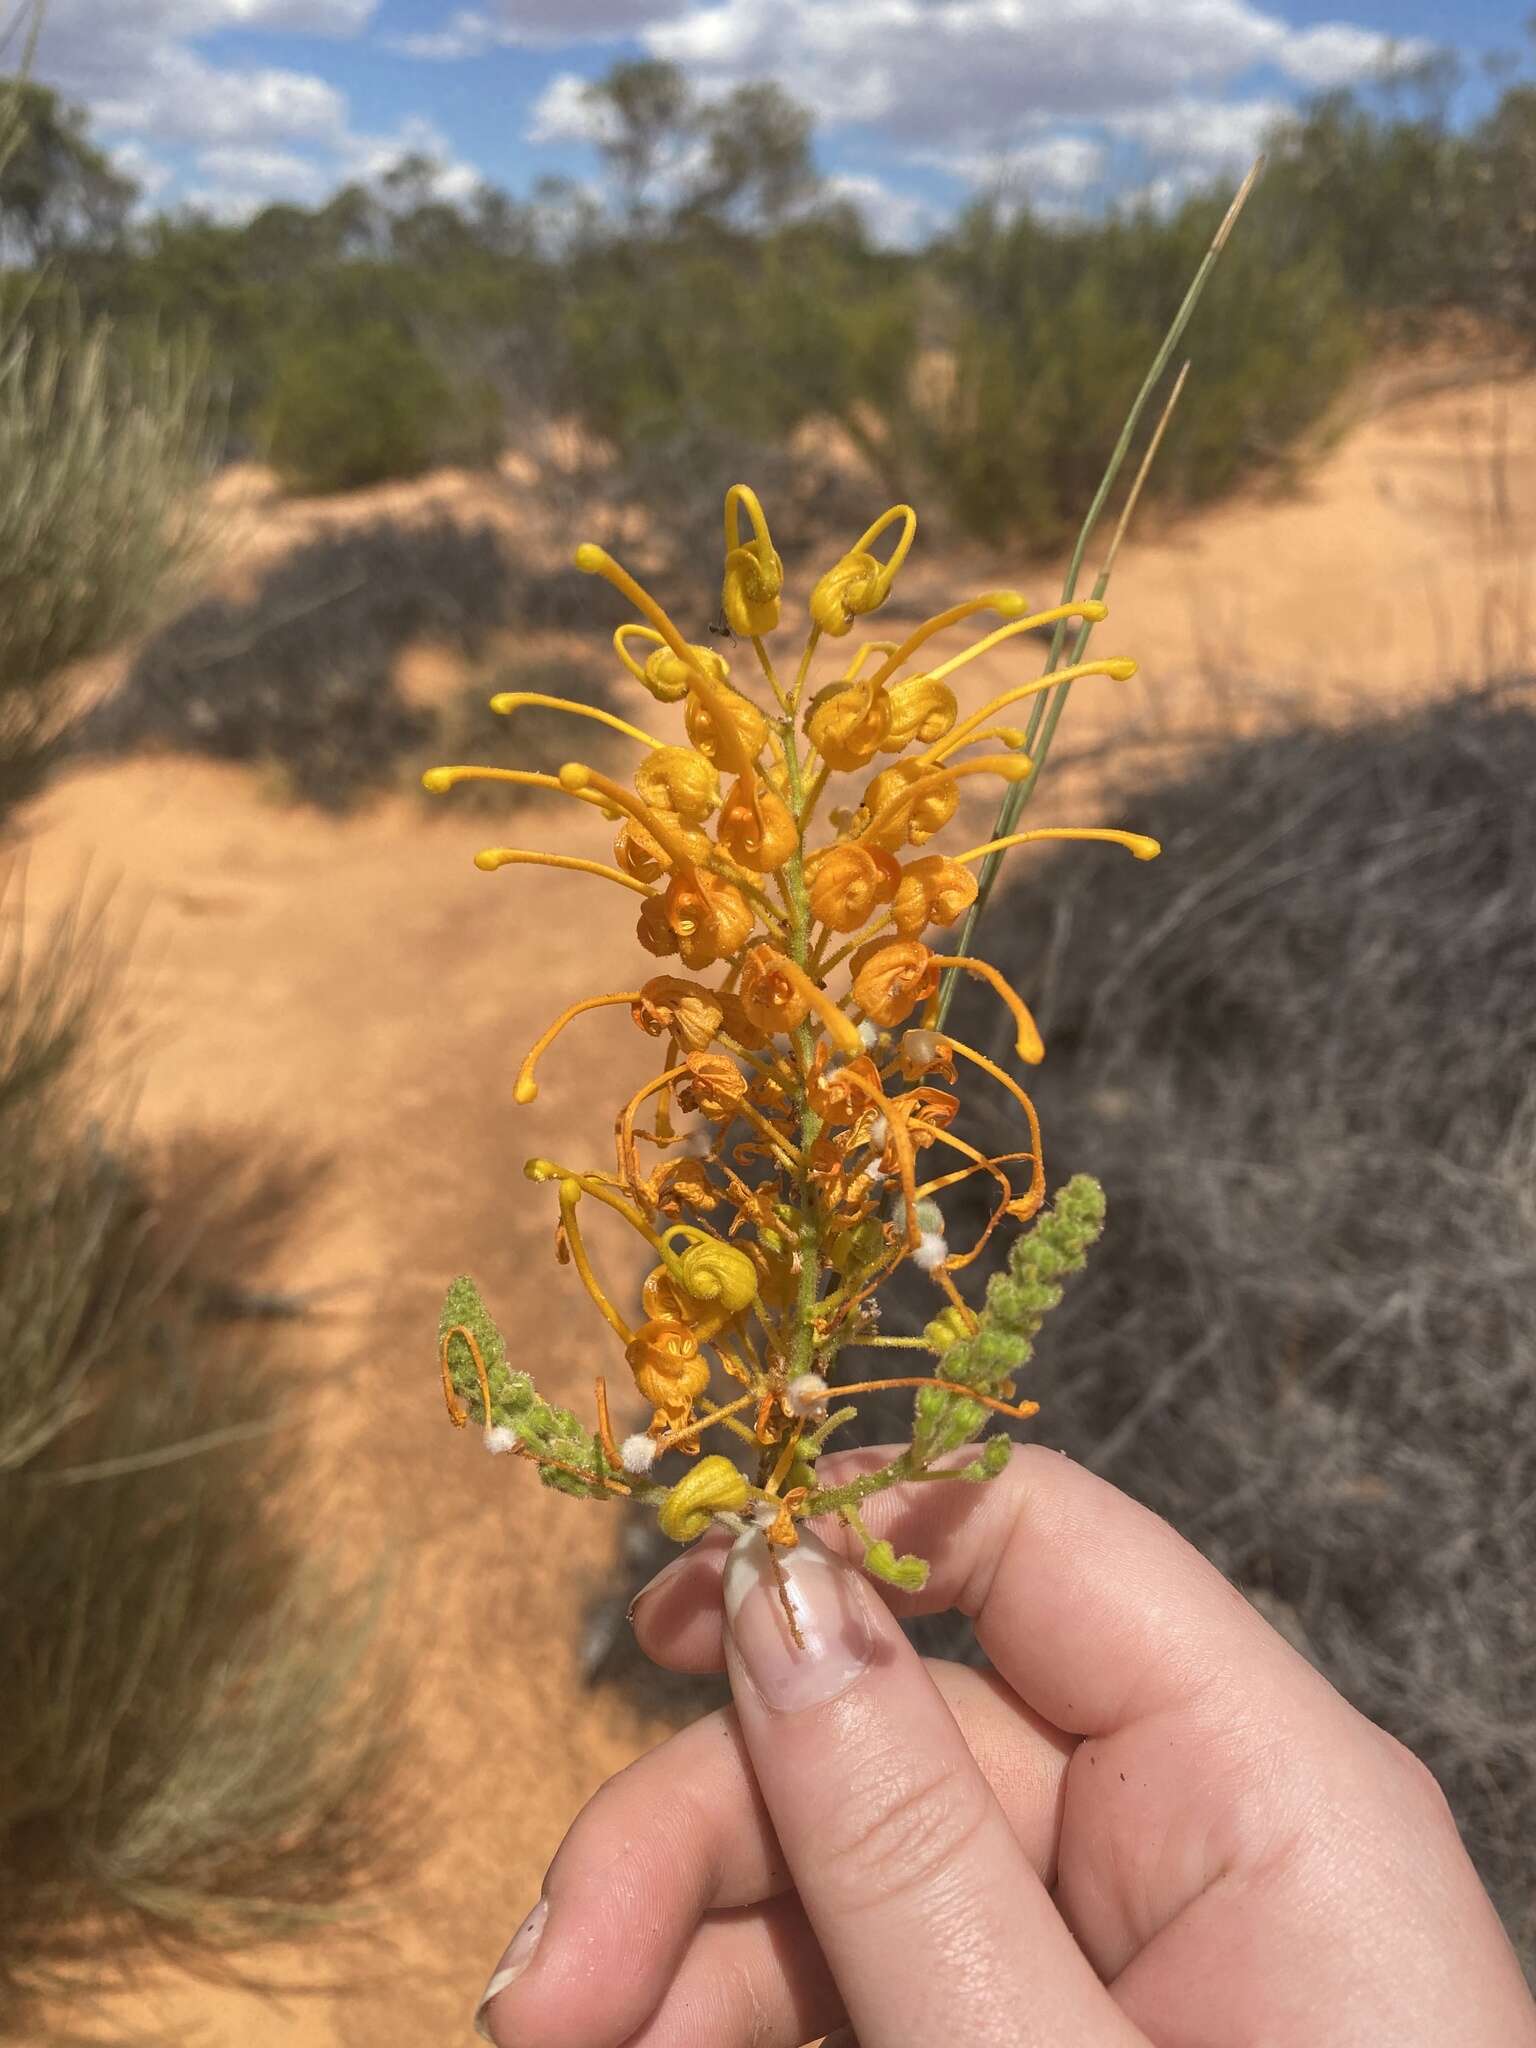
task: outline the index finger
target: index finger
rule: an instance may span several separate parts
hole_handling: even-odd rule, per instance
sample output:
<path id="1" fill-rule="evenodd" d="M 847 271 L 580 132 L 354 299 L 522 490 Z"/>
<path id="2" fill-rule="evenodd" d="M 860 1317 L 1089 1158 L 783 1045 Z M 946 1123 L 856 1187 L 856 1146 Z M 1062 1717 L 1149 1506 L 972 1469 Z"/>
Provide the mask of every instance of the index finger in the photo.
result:
<path id="1" fill-rule="evenodd" d="M 1346 1714 L 1352 1712 L 1315 1669 L 1275 1632 L 1211 1563 L 1157 1515 L 1060 1453 L 1021 1444 L 1001 1475 L 983 1484 L 950 1483 L 892 1487 L 861 1502 L 860 1513 L 874 1535 L 931 1561 L 929 1580 L 916 1594 L 869 1582 L 899 1618 L 956 1609 L 973 1618 L 978 1641 L 992 1664 L 1034 1711 L 1060 1730 L 1102 1737 L 1173 1706 L 1186 1706 L 1238 1668 L 1250 1702 L 1267 1690 L 1295 1701 L 1298 1687 Z M 631 1613 L 641 1647 L 658 1662 L 681 1670 L 719 1670 L 724 1660 L 719 1584 L 726 1549 L 708 1538 L 698 1551 L 675 1563 L 637 1597 Z M 818 1470 L 831 1486 L 889 1463 L 901 1447 L 891 1446 L 824 1458 Z M 861 1555 L 857 1539 L 834 1515 L 814 1524 L 826 1547 L 851 1560 Z"/>
<path id="2" fill-rule="evenodd" d="M 1146 2038 L 1120 2010 L 1074 1941 L 981 1772 L 952 1714 L 911 1644 L 856 1570 L 830 1554 L 811 1533 L 781 1554 L 754 1528 L 735 1543 L 725 1566 L 726 1660 L 743 1738 L 800 1899 L 864 2048 L 959 2037 L 979 2048 L 1147 2047 Z"/>

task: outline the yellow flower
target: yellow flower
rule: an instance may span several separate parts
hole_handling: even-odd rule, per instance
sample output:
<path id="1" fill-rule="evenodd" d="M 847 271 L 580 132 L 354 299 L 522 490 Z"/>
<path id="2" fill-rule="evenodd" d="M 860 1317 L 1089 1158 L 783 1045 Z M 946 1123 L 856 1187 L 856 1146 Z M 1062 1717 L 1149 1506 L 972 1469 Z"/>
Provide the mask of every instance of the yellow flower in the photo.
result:
<path id="1" fill-rule="evenodd" d="M 783 584 L 783 564 L 773 547 L 767 523 L 756 493 L 746 486 L 737 485 L 727 494 L 724 513 L 725 561 L 722 589 L 722 610 L 732 631 L 743 638 L 760 637 L 775 630 L 779 622 L 779 600 Z M 745 509 L 753 528 L 752 538 L 745 543 L 740 542 L 740 510 Z"/>
<path id="2" fill-rule="evenodd" d="M 895 575 L 905 558 L 915 533 L 917 515 L 906 505 L 891 508 L 872 524 L 842 559 L 817 582 L 810 597 L 810 612 L 819 630 L 839 637 L 849 631 L 856 617 L 871 613 L 886 601 Z M 882 564 L 869 550 L 889 527 L 900 522 L 902 529 L 890 558 Z"/>
<path id="3" fill-rule="evenodd" d="M 741 1472 L 726 1458 L 716 1455 L 704 1458 L 671 1489 L 657 1516 L 663 1533 L 679 1544 L 688 1544 L 704 1533 L 717 1513 L 740 1512 L 750 1499 L 747 1483 Z"/>
<path id="4" fill-rule="evenodd" d="M 831 768 L 849 773 L 866 764 L 886 743 L 892 723 L 892 707 L 888 693 L 878 685 L 864 682 L 830 686 L 813 697 L 805 722 L 806 733 Z"/>
<path id="5" fill-rule="evenodd" d="M 674 1281 L 694 1300 L 714 1304 L 729 1315 L 735 1316 L 748 1307 L 757 1294 L 757 1270 L 748 1254 L 690 1225 L 673 1225 L 660 1239 L 662 1260 Z M 683 1239 L 685 1248 L 680 1252 L 673 1249 L 674 1241 Z"/>
<path id="6" fill-rule="evenodd" d="M 635 773 L 635 787 L 648 806 L 670 813 L 684 825 L 697 826 L 718 807 L 720 796 L 719 778 L 713 762 L 693 749 L 666 745 L 649 753 Z"/>
<path id="7" fill-rule="evenodd" d="M 928 948 L 914 939 L 887 942 L 875 941 L 856 952 L 852 959 L 854 1001 L 872 1022 L 888 1029 L 904 1021 L 914 1008 L 937 990 L 937 971 Z"/>
<path id="8" fill-rule="evenodd" d="M 761 780 L 741 778 L 733 785 L 720 816 L 717 832 L 718 843 L 733 860 L 756 873 L 770 874 L 779 870 L 798 849 L 799 837 L 794 817 L 782 800 Z"/>
<path id="9" fill-rule="evenodd" d="M 906 864 L 891 904 L 893 923 L 904 937 L 916 937 L 930 922 L 948 926 L 976 899 L 979 885 L 970 869 L 942 855 L 930 855 Z"/>
<path id="10" fill-rule="evenodd" d="M 853 842 L 841 842 L 814 852 L 804 864 L 812 915 L 832 930 L 843 934 L 860 929 L 880 906 L 891 901 L 900 883 L 901 868 L 890 854 Z"/>

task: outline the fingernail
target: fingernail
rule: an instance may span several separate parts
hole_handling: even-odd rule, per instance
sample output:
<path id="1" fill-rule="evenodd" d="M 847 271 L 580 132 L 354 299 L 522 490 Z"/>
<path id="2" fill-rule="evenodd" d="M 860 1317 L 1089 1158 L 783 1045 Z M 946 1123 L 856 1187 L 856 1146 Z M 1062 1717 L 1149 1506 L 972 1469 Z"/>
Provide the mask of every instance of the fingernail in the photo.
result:
<path id="1" fill-rule="evenodd" d="M 519 1978 L 531 1960 L 543 1931 L 548 1909 L 548 1899 L 541 1898 L 520 1926 L 492 1976 L 476 2009 L 475 2031 L 482 2039 L 495 2044 L 486 2022 L 487 2010 L 493 2001 Z"/>
<path id="2" fill-rule="evenodd" d="M 693 1554 L 691 1550 L 667 1564 L 634 1596 L 627 1610 L 626 1619 L 632 1627 L 636 1612 L 641 1602 L 660 1590 L 693 1562 Z"/>
<path id="3" fill-rule="evenodd" d="M 773 1551 L 760 1531 L 752 1529 L 734 1543 L 724 1571 L 723 1596 L 732 1640 L 751 1681 L 768 1706 L 778 1712 L 795 1712 L 836 1698 L 868 1667 L 875 1649 L 869 1609 L 859 1577 L 807 1531 L 790 1551 Z"/>

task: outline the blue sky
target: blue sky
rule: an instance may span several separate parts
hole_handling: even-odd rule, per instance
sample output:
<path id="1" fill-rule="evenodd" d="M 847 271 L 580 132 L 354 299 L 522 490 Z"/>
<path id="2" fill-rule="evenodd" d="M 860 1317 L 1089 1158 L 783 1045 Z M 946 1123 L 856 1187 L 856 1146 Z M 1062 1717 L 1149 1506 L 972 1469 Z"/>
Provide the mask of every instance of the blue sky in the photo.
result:
<path id="1" fill-rule="evenodd" d="M 463 6 L 428 0 L 50 0 L 36 70 L 91 110 L 97 134 L 161 205 L 186 200 L 235 217 L 275 198 L 316 199 L 344 178 L 374 174 L 407 149 L 424 149 L 441 163 L 444 190 L 461 194 L 483 177 L 519 192 L 548 172 L 594 181 L 600 169 L 582 86 L 621 56 L 658 55 L 681 64 L 703 94 L 772 76 L 817 111 L 821 164 L 889 241 L 920 237 L 980 186 L 1003 180 L 1047 209 L 1078 210 L 1130 189 L 1172 196 L 1189 182 L 1242 167 L 1269 120 L 1312 90 L 1368 79 L 1392 46 L 1420 55 L 1441 47 L 1448 21 L 1438 0 L 1032 0 L 477 0 Z M 1491 90 L 1476 74 L 1485 54 L 1529 48 L 1522 24 L 1528 1 L 1464 0 L 1455 17 L 1456 47 L 1474 75 L 1459 104 L 1472 112 Z"/>

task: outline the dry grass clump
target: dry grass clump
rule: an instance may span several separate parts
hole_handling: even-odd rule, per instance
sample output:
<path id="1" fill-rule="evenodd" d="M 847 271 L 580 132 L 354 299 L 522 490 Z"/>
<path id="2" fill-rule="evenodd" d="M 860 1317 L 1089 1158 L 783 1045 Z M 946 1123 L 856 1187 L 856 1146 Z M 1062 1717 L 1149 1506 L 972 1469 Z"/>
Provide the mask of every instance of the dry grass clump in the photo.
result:
<path id="1" fill-rule="evenodd" d="M 538 575 L 514 564 L 490 524 L 466 526 L 440 515 L 412 522 L 383 519 L 315 539 L 277 562 L 248 601 L 206 597 L 145 644 L 121 689 L 90 722 L 83 743 L 112 750 L 163 748 L 277 767 L 292 797 L 337 811 L 395 780 L 403 762 L 430 752 L 433 715 L 404 698 L 394 676 L 400 651 L 417 640 L 435 639 L 474 659 L 495 630 L 513 623 L 560 625 L 573 609 L 577 571 Z"/>
<path id="2" fill-rule="evenodd" d="M 1363 1711 L 1412 1746 L 1433 1768 L 1529 1966 L 1536 1966 L 1536 1011 L 1536 708 L 1527 690 L 1485 691 L 1340 733 L 1307 726 L 1214 752 L 1174 782 L 1125 795 L 1125 821 L 1162 839 L 1165 856 L 1151 867 L 1073 859 L 1038 863 L 991 911 L 990 955 L 1037 1006 L 1048 1056 L 1036 1079 L 1052 1186 L 1085 1169 L 1104 1182 L 1110 1215 L 1102 1249 L 1054 1317 L 1028 1391 L 1044 1404 L 1029 1434 L 1063 1448 L 1158 1510 L 1202 1548 Z M 979 1008 L 955 1027 L 992 1028 Z"/>
<path id="3" fill-rule="evenodd" d="M 387 1792 L 391 1683 L 370 1648 L 371 1592 L 338 1582 L 288 1515 L 301 1467 L 296 1347 L 253 1319 L 277 1305 L 249 1290 L 293 1228 L 315 1169 L 259 1155 L 246 1141 L 187 1138 L 152 1158 L 88 1117 L 98 1090 L 86 1050 L 109 986 L 97 936 L 64 923 L 31 969 L 22 966 L 13 924 L 0 956 L 0 1728 L 0 2034 L 26 2035 L 41 2000 L 85 1980 L 98 1989 L 149 1948 L 202 1967 L 323 1922 L 392 1865 L 395 1825 Z"/>
<path id="4" fill-rule="evenodd" d="M 167 575 L 185 560 L 195 537 L 194 485 L 206 472 L 210 450 L 204 388 L 197 360 L 185 349 L 124 351 L 105 321 L 87 326 L 66 310 L 41 329 L 11 317 L 0 323 L 0 665 L 0 817 L 36 790 L 58 749 L 68 721 L 67 704 L 55 681 L 64 666 L 108 647 L 143 625 Z"/>

